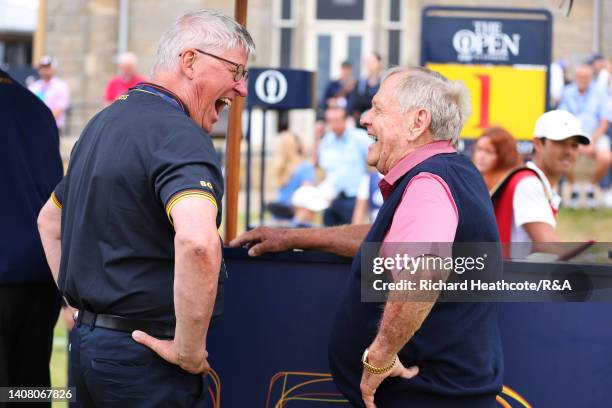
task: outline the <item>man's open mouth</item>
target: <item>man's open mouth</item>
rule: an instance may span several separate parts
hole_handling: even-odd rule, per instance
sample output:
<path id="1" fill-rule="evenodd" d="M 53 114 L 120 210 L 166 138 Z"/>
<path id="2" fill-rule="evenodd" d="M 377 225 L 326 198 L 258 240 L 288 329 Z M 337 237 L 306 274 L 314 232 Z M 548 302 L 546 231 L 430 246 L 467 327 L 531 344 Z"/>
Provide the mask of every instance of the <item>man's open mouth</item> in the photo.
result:
<path id="1" fill-rule="evenodd" d="M 225 97 L 221 98 L 220 98 L 215 101 L 215 107 L 217 114 L 218 115 L 219 115 L 225 106 L 230 107 L 232 103 L 232 99 Z"/>

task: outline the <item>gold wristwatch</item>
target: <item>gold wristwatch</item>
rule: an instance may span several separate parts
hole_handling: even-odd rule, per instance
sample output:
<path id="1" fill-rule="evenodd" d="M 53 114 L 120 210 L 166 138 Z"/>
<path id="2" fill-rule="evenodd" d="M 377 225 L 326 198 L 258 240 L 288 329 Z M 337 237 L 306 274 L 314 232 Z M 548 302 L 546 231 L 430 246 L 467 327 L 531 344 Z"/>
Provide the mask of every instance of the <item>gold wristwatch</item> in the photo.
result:
<path id="1" fill-rule="evenodd" d="M 362 356 L 361 361 L 365 370 L 372 374 L 382 374 L 387 372 L 391 370 L 394 366 L 397 360 L 397 356 L 396 354 L 392 362 L 388 365 L 384 367 L 376 367 L 372 365 L 367 362 L 367 358 L 369 351 L 367 347 Z"/>

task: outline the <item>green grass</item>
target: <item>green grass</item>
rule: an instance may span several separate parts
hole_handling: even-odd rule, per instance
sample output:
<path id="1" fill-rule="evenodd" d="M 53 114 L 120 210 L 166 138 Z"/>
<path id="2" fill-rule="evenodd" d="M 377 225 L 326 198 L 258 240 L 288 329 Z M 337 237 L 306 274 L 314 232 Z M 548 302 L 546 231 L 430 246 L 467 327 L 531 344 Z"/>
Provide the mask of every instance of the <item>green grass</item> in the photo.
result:
<path id="1" fill-rule="evenodd" d="M 602 242 L 612 242 L 612 209 L 584 210 L 562 209 L 559 212 L 557 218 L 557 233 L 561 240 L 565 242 L 580 242 L 592 239 Z"/>
<path id="2" fill-rule="evenodd" d="M 63 319 L 60 316 L 54 330 L 54 336 L 52 356 L 50 364 L 51 378 L 51 383 L 53 387 L 67 387 L 67 346 L 68 338 L 67 333 Z M 55 408 L 61 408 L 68 407 L 66 403 L 53 402 L 52 407 Z"/>

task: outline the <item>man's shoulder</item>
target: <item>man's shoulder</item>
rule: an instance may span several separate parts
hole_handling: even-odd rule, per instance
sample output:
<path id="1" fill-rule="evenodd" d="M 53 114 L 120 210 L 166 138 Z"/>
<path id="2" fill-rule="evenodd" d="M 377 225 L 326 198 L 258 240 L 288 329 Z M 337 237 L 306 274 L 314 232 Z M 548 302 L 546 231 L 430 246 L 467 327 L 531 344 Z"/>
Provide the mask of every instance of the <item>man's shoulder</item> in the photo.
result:
<path id="1" fill-rule="evenodd" d="M 43 81 L 42 79 L 37 79 L 28 85 L 27 87 L 29 90 L 34 92 L 36 90 L 42 87 Z"/>
<path id="2" fill-rule="evenodd" d="M 60 78 L 56 76 L 54 76 L 51 81 L 52 86 L 57 87 L 55 88 L 67 89 L 69 88 L 67 82 Z"/>
<path id="3" fill-rule="evenodd" d="M 107 86 L 115 86 L 122 81 L 120 75 L 116 75 L 112 77 L 108 80 Z"/>

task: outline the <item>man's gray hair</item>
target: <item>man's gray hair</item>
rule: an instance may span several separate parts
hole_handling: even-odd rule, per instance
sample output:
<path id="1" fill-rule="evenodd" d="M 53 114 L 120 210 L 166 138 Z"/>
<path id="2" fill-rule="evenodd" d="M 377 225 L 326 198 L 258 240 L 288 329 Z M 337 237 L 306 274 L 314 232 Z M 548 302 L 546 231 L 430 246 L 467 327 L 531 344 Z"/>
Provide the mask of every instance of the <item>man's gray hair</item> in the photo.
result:
<path id="1" fill-rule="evenodd" d="M 228 50 L 239 46 L 252 55 L 255 51 L 255 45 L 248 31 L 232 18 L 216 10 L 201 9 L 187 13 L 174 22 L 172 26 L 162 35 L 159 43 L 153 68 L 153 73 L 160 70 L 171 70 L 179 60 L 178 56 L 185 48 L 192 47 L 201 49 L 205 51 L 214 50 Z"/>
<path id="2" fill-rule="evenodd" d="M 437 72 L 421 67 L 396 67 L 388 70 L 384 73 L 382 82 L 393 75 L 402 75 L 395 90 L 395 96 L 399 103 L 401 112 L 407 112 L 414 109 L 421 108 L 427 109 L 431 115 L 430 131 L 434 140 L 450 140 L 455 147 L 458 143 L 460 132 L 471 113 L 470 95 L 467 89 L 461 82 L 449 80 Z"/>

